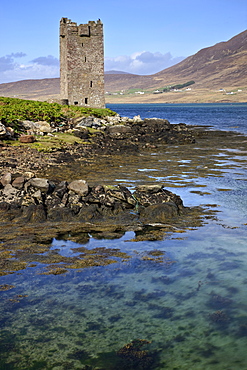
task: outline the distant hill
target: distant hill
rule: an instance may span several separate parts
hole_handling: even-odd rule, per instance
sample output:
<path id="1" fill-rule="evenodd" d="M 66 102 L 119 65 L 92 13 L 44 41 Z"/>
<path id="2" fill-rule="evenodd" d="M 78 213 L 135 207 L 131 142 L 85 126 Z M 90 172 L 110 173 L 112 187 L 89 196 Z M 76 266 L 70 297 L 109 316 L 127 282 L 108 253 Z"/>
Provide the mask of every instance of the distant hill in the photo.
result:
<path id="1" fill-rule="evenodd" d="M 110 95 L 106 97 L 107 102 L 196 102 L 231 101 L 247 101 L 247 30 L 225 42 L 221 42 L 213 46 L 201 50 L 177 64 L 152 75 L 141 76 L 120 71 L 107 71 L 105 74 L 105 90 L 110 94 L 121 90 L 126 91 L 131 89 L 148 90 L 153 90 L 162 89 L 170 85 L 183 84 L 192 80 L 195 82 L 189 92 L 178 94 L 171 92 L 156 95 L 151 93 L 140 96 L 132 94 L 124 96 L 114 96 Z M 53 78 L 51 79 L 29 80 L 0 84 L 0 96 L 15 96 L 22 98 L 40 100 L 46 100 L 55 98 L 59 99 L 59 78 Z M 234 95 L 232 97 L 226 96 L 225 91 L 229 91 Z M 223 91 L 222 96 L 217 92 L 221 90 Z M 241 91 L 236 94 L 235 91 Z"/>
<path id="2" fill-rule="evenodd" d="M 24 80 L 15 82 L 7 83 L 0 84 L 0 96 L 11 97 L 16 97 L 24 99 L 45 100 L 51 98 L 58 98 L 60 91 L 60 78 L 48 78 L 50 79 Z"/>
<path id="3" fill-rule="evenodd" d="M 247 30 L 227 41 L 219 43 L 213 46 L 201 50 L 195 54 L 185 59 L 179 63 L 169 68 L 163 70 L 155 74 L 147 76 L 129 75 L 107 75 L 105 78 L 106 91 L 126 90 L 131 88 L 148 89 L 153 88 L 153 89 L 194 80 L 198 86 L 203 86 L 206 88 L 222 88 L 247 86 Z"/>
<path id="4" fill-rule="evenodd" d="M 105 74 L 130 74 L 130 73 L 122 71 L 111 70 L 109 71 L 105 71 Z"/>

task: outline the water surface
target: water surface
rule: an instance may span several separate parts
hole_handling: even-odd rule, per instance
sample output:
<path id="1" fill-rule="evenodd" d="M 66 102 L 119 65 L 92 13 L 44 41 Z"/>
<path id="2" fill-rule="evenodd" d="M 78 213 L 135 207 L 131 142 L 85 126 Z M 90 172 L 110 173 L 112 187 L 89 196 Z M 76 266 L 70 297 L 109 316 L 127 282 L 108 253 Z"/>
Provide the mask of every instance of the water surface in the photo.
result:
<path id="1" fill-rule="evenodd" d="M 218 148 L 191 146 L 169 146 L 164 150 L 153 151 L 137 156 L 120 157 L 117 162 L 109 158 L 102 158 L 101 183 L 120 183 L 131 188 L 140 183 L 162 183 L 168 189 L 180 195 L 188 207 L 201 205 L 213 213 L 205 217 L 203 226 L 180 229 L 165 233 L 162 238 L 152 230 L 146 240 L 131 231 L 104 239 L 96 233 L 92 235 L 68 235 L 62 239 L 55 239 L 44 250 L 40 249 L 36 259 L 32 257 L 26 268 L 0 277 L 0 369 L 105 369 L 109 370 L 134 369 L 196 369 L 220 370 L 225 369 L 241 370 L 247 368 L 246 346 L 247 342 L 247 256 L 246 229 L 247 225 L 246 168 L 246 140 L 241 136 L 237 142 L 224 144 Z M 123 115 L 131 116 L 139 114 L 143 117 L 154 116 L 168 119 L 173 123 L 210 124 L 213 128 L 246 131 L 247 106 L 243 104 L 224 105 L 171 105 L 135 105 L 109 106 Z M 69 258 L 84 253 L 102 253 L 113 248 L 124 254 L 111 256 L 112 264 L 81 268 L 66 269 L 64 273 L 53 274 L 41 260 L 40 256 L 54 255 Z M 145 345 L 134 352 L 122 350 L 134 340 L 145 340 Z M 95 177 L 94 170 L 77 168 L 78 173 L 91 183 Z M 0 245 L 0 263 L 7 247 L 6 242 Z M 105 177 L 104 166 L 107 162 L 112 169 Z"/>

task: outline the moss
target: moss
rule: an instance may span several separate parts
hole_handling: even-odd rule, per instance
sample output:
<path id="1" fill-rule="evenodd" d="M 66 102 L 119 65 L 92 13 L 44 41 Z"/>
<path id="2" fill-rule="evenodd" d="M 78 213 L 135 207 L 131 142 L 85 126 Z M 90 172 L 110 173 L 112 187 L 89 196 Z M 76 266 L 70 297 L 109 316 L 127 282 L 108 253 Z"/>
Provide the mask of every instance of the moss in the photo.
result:
<path id="1" fill-rule="evenodd" d="M 49 269 L 50 270 L 41 274 L 46 275 L 51 275 L 49 274 L 58 275 L 65 274 L 68 270 L 65 268 L 58 267 L 52 268 L 52 267 Z"/>
<path id="2" fill-rule="evenodd" d="M 148 252 L 149 255 L 154 256 L 161 256 L 165 254 L 165 252 L 157 250 L 152 251 Z"/>
<path id="3" fill-rule="evenodd" d="M 6 291 L 14 288 L 16 286 L 8 284 L 2 284 L 4 285 L 0 285 L 0 291 Z"/>

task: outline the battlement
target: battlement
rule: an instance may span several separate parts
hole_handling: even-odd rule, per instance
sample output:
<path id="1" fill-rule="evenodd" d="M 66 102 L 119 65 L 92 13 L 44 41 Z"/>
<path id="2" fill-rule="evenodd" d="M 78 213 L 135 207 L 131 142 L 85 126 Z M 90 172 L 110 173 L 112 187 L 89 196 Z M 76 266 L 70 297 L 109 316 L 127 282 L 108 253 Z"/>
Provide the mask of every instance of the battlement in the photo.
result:
<path id="1" fill-rule="evenodd" d="M 79 24 L 78 26 L 76 22 L 72 22 L 70 19 L 66 18 L 62 18 L 60 22 L 60 35 L 61 37 L 65 37 L 68 33 L 77 33 L 81 37 L 86 36 L 84 37 L 89 37 L 94 34 L 99 34 L 101 31 L 103 36 L 103 25 L 100 19 L 96 22 L 94 21 L 90 21 L 86 24 Z"/>
<path id="2" fill-rule="evenodd" d="M 101 108 L 105 106 L 104 97 L 104 57 L 103 34 L 103 25 L 100 19 L 96 22 L 91 20 L 86 24 L 78 24 L 67 18 L 60 19 L 60 89 L 61 99 L 71 104 L 76 104 L 84 106 L 97 107 Z"/>

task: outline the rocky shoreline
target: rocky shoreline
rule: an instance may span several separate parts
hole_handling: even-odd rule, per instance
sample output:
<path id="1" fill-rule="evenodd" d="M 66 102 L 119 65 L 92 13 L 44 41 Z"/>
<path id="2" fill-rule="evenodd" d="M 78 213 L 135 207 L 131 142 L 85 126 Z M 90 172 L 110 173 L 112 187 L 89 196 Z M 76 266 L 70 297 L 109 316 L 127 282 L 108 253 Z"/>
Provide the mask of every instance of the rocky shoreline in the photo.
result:
<path id="1" fill-rule="evenodd" d="M 124 154 L 131 152 L 138 153 L 143 150 L 148 150 L 153 149 L 162 144 L 176 145 L 179 144 L 190 144 L 195 142 L 195 137 L 193 131 L 184 124 L 172 124 L 167 120 L 155 118 L 146 119 L 142 120 L 139 116 L 130 119 L 126 117 L 115 116 L 102 119 L 91 117 L 81 117 L 63 122 L 59 124 L 44 122 L 18 121 L 18 133 L 15 132 L 12 127 L 6 127 L 0 123 L 0 153 L 1 157 L 0 168 L 0 174 L 6 172 L 16 173 L 28 171 L 39 172 L 50 166 L 62 166 L 65 162 L 73 161 L 83 157 L 88 157 L 97 155 Z M 73 144 L 65 142 L 59 135 L 60 144 L 50 145 L 49 150 L 44 146 L 44 140 L 48 140 L 57 139 L 59 134 L 69 135 L 74 138 Z M 32 142 L 38 144 L 38 150 L 31 145 Z"/>
<path id="2" fill-rule="evenodd" d="M 163 224 L 173 217 L 177 217 L 184 212 L 185 208 L 181 199 L 179 196 L 165 189 L 160 185 L 140 185 L 132 192 L 125 187 L 120 185 L 115 186 L 99 185 L 91 187 L 83 180 L 75 180 L 70 182 L 64 181 L 57 184 L 50 180 L 36 177 L 32 172 L 26 172 L 21 176 L 14 176 L 10 173 L 4 174 L 0 180 L 0 218 L 2 223 L 16 220 L 14 221 L 37 223 L 48 221 L 53 222 L 69 222 L 73 221 L 97 223 L 97 224 L 114 222 L 112 223 L 121 225 L 126 224 Z"/>
<path id="3" fill-rule="evenodd" d="M 3 223 L 14 222 L 29 223 L 54 222 L 73 222 L 116 225 L 132 225 L 133 229 L 143 228 L 144 225 L 161 225 L 166 223 L 169 219 L 178 217 L 185 212 L 185 208 L 180 197 L 167 190 L 161 185 L 147 185 L 138 186 L 131 192 L 128 188 L 121 185 L 114 186 L 102 184 L 90 186 L 82 179 L 57 181 L 35 175 L 50 166 L 62 166 L 83 157 L 117 154 L 137 153 L 143 150 L 153 149 L 162 144 L 177 144 L 194 143 L 195 139 L 192 131 L 184 124 L 170 124 L 168 120 L 154 118 L 142 120 L 138 115 L 132 119 L 124 117 L 115 116 L 104 119 L 89 117 L 80 117 L 57 125 L 44 122 L 18 121 L 19 133 L 17 134 L 10 128 L 1 126 L 2 138 L 11 139 L 14 143 L 18 142 L 18 146 L 11 145 L 11 141 L 5 141 L 1 143 L 0 187 L 0 218 Z M 58 148 L 53 148 L 49 153 L 36 150 L 29 145 L 43 136 L 51 137 L 60 132 L 66 134 L 71 134 L 85 141 L 64 145 Z"/>
<path id="4" fill-rule="evenodd" d="M 138 162 L 142 161 L 149 168 L 149 162 L 152 157 L 152 168 L 155 168 L 153 152 L 157 160 L 162 155 L 168 163 L 163 167 L 167 178 L 177 174 L 181 175 L 185 167 L 180 168 L 178 162 L 192 153 L 196 149 L 196 166 L 191 168 L 201 172 L 202 156 L 197 154 L 198 146 L 206 149 L 202 151 L 203 159 L 203 175 L 207 176 L 214 165 L 213 159 L 217 153 L 218 145 L 222 146 L 222 142 L 233 143 L 233 147 L 239 147 L 238 135 L 230 135 L 226 132 L 215 132 L 198 127 L 194 128 L 182 124 L 172 125 L 167 121 L 154 118 L 143 120 L 137 117 L 135 121 L 123 122 L 122 118 L 112 117 L 118 121 L 106 124 L 102 122 L 102 128 L 93 127 L 98 119 L 84 118 L 79 130 L 76 122 L 53 129 L 57 131 L 40 134 L 24 130 L 21 135 L 33 135 L 39 144 L 40 137 L 47 139 L 60 133 L 75 138 L 75 143 L 66 143 L 58 147 L 53 147 L 48 151 L 39 151 L 27 143 L 19 143 L 20 134 L 13 136 L 11 141 L 3 140 L 0 149 L 0 214 L 1 226 L 0 276 L 25 268 L 30 261 L 36 261 L 47 264 L 54 274 L 63 273 L 59 263 L 69 263 L 65 267 L 71 268 L 72 261 L 75 268 L 112 263 L 110 256 L 122 258 L 119 250 L 109 251 L 100 247 L 96 254 L 85 250 L 88 258 L 80 257 L 70 258 L 61 256 L 50 249 L 53 238 L 64 240 L 68 239 L 85 245 L 92 235 L 95 238 L 116 239 L 121 238 L 127 230 L 134 232 L 133 241 L 162 240 L 168 235 L 175 232 L 183 233 L 187 229 L 197 228 L 204 224 L 206 219 L 216 217 L 212 208 L 192 207 L 184 207 L 181 197 L 164 188 L 170 185 L 143 180 L 138 180 L 130 186 L 123 186 L 119 176 L 126 162 L 136 161 L 137 165 L 133 171 L 139 168 Z M 77 130 L 88 138 L 79 139 Z M 133 173 L 134 178 L 138 179 L 137 174 Z"/>

